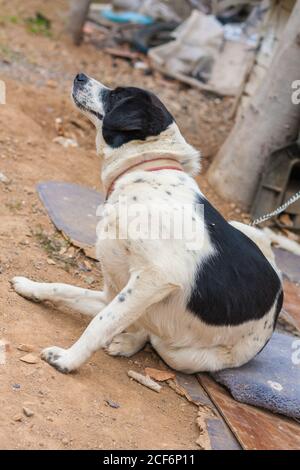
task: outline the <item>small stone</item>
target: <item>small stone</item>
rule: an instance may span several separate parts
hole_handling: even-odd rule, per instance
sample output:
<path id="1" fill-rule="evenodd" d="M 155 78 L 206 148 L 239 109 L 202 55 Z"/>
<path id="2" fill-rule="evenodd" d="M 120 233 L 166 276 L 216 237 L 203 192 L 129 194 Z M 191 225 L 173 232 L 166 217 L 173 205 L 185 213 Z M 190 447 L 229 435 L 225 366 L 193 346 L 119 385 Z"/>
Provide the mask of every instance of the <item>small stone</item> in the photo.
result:
<path id="1" fill-rule="evenodd" d="M 59 136 L 53 139 L 53 142 L 62 145 L 64 148 L 75 147 L 75 148 L 79 147 L 78 143 L 75 139 L 71 138 L 67 138 L 62 136 Z"/>
<path id="2" fill-rule="evenodd" d="M 4 183 L 5 184 L 9 183 L 9 179 L 4 174 L 0 172 L 0 182 Z"/>
<path id="3" fill-rule="evenodd" d="M 23 408 L 23 412 L 26 417 L 31 417 L 35 414 L 34 413 L 30 408 L 24 407 Z"/>
<path id="4" fill-rule="evenodd" d="M 107 399 L 106 398 L 105 403 L 112 408 L 116 409 L 120 408 L 120 405 L 116 402 L 113 401 L 109 399 Z"/>
<path id="5" fill-rule="evenodd" d="M 51 416 L 47 416 L 46 419 L 48 421 L 53 422 L 53 418 Z"/>
<path id="6" fill-rule="evenodd" d="M 17 348 L 19 351 L 28 352 L 28 353 L 33 352 L 35 348 L 34 347 L 33 345 L 27 344 L 20 344 Z"/>
<path id="7" fill-rule="evenodd" d="M 69 440 L 67 438 L 63 438 L 62 441 L 63 445 L 68 445 L 69 444 Z"/>
<path id="8" fill-rule="evenodd" d="M 64 136 L 64 132 L 63 119 L 59 117 L 55 119 L 55 128 L 58 135 L 59 136 Z"/>
<path id="9" fill-rule="evenodd" d="M 69 258 L 73 258 L 74 257 L 76 252 L 74 247 L 69 247 L 67 251 L 67 255 Z"/>
<path id="10" fill-rule="evenodd" d="M 95 281 L 95 279 L 91 276 L 87 276 L 84 278 L 84 282 L 88 285 L 92 285 Z"/>
<path id="11" fill-rule="evenodd" d="M 10 347 L 8 342 L 5 340 L 0 340 L 0 365 L 5 365 L 6 363 L 6 353 L 9 352 Z"/>
<path id="12" fill-rule="evenodd" d="M 50 258 L 47 258 L 47 264 L 50 265 L 56 265 L 56 262 Z"/>
<path id="13" fill-rule="evenodd" d="M 38 357 L 32 354 L 28 354 L 20 358 L 21 361 L 29 364 L 35 364 L 39 362 L 39 361 Z"/>
<path id="14" fill-rule="evenodd" d="M 57 88 L 58 85 L 56 81 L 49 79 L 46 83 L 47 87 L 54 89 Z"/>
<path id="15" fill-rule="evenodd" d="M 13 421 L 17 422 L 21 422 L 23 418 L 24 417 L 20 414 L 16 414 L 13 418 Z"/>
<path id="16" fill-rule="evenodd" d="M 29 195 L 33 195 L 35 192 L 33 189 L 26 187 L 25 186 L 24 191 Z M 33 236 L 30 234 L 26 234 L 26 236 L 31 237 Z"/>

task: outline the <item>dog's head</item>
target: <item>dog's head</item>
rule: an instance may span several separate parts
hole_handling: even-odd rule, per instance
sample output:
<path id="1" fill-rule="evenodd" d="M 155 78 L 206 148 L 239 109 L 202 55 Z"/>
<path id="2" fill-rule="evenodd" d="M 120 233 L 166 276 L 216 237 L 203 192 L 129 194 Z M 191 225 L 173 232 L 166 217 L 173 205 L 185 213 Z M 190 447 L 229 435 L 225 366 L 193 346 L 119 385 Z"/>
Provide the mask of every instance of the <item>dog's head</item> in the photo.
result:
<path id="1" fill-rule="evenodd" d="M 80 110 L 89 117 L 99 131 L 102 131 L 103 138 L 106 144 L 113 148 L 117 148 L 129 142 L 138 140 L 143 141 L 150 137 L 159 135 L 167 129 L 174 121 L 172 116 L 160 100 L 152 93 L 145 90 L 133 87 L 119 87 L 115 89 L 111 89 L 106 87 L 97 81 L 81 73 L 77 75 L 74 81 L 72 96 L 75 103 Z"/>

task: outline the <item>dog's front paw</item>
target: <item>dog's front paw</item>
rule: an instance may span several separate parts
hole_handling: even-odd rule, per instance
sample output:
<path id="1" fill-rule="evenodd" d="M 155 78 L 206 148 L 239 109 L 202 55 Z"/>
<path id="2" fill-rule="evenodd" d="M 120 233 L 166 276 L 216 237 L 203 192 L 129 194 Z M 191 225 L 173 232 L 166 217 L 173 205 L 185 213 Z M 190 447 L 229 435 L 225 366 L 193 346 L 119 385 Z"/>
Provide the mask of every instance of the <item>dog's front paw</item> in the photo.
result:
<path id="1" fill-rule="evenodd" d="M 49 363 L 49 364 L 55 368 L 60 372 L 66 374 L 70 373 L 73 369 L 72 367 L 68 350 L 61 348 L 53 346 L 54 347 L 49 347 L 43 350 L 41 354 L 42 359 Z"/>
<path id="2" fill-rule="evenodd" d="M 11 284 L 14 289 L 17 293 L 25 298 L 38 302 L 39 300 L 36 290 L 36 285 L 37 283 L 28 279 L 24 277 L 15 277 L 11 280 Z"/>

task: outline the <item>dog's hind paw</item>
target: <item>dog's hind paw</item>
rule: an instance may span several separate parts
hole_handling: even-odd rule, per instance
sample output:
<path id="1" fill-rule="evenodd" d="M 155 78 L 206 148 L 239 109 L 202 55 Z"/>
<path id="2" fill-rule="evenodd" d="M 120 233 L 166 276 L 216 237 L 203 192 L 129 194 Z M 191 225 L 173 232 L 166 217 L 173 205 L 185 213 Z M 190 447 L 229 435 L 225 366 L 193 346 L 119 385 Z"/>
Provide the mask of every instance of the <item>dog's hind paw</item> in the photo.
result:
<path id="1" fill-rule="evenodd" d="M 40 299 L 39 299 L 36 291 L 36 287 L 37 283 L 28 279 L 24 277 L 15 277 L 11 280 L 11 284 L 14 289 L 17 293 L 25 298 L 32 300 L 38 303 Z"/>
<path id="2" fill-rule="evenodd" d="M 128 333 L 123 333 L 114 337 L 111 343 L 107 346 L 106 351 L 109 355 L 113 356 L 117 356 L 130 357 L 137 353 L 138 351 L 142 349 L 145 344 L 145 340 L 140 338 L 140 334 Z"/>

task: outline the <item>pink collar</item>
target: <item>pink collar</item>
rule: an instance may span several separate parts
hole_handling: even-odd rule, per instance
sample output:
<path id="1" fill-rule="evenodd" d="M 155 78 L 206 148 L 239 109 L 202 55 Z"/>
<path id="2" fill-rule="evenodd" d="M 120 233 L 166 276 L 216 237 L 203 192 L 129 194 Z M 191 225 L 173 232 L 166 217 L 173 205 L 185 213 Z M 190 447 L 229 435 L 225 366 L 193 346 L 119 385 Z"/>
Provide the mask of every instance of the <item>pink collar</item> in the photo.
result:
<path id="1" fill-rule="evenodd" d="M 116 177 L 114 179 L 111 183 L 107 191 L 106 196 L 106 202 L 114 189 L 115 184 L 117 180 L 126 174 L 140 167 L 140 170 L 151 172 L 159 171 L 164 170 L 174 170 L 184 172 L 184 170 L 180 163 L 174 158 L 168 157 L 162 157 L 157 158 L 137 163 L 131 166 L 125 170 Z M 161 162 L 161 164 L 154 167 L 148 167 L 148 164 L 153 162 Z M 165 162 L 167 161 L 172 161 L 176 163 L 176 165 L 167 165 Z"/>

